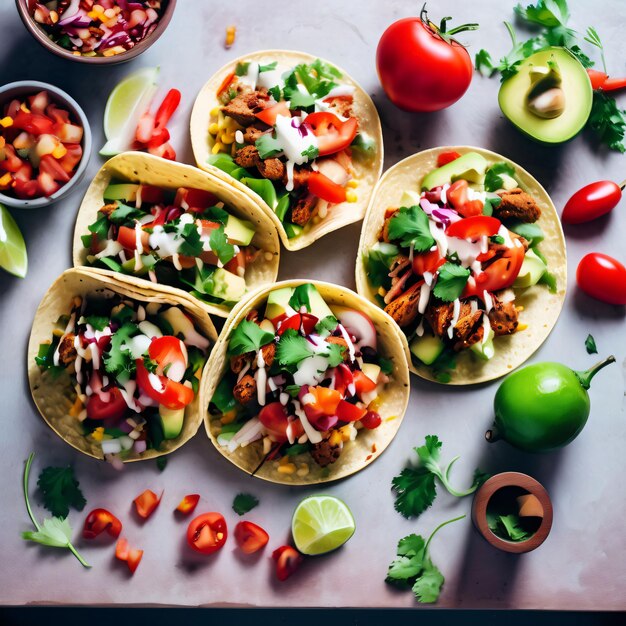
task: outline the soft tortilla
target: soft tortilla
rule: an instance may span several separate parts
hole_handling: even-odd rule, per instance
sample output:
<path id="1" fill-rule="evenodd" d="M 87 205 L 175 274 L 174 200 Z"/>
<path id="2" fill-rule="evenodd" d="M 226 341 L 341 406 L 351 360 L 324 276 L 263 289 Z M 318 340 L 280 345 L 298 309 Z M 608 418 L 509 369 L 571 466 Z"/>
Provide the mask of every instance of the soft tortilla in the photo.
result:
<path id="1" fill-rule="evenodd" d="M 386 386 L 379 411 L 384 421 L 376 430 L 361 429 L 355 441 L 346 443 L 339 459 L 325 469 L 318 466 L 308 453 L 294 457 L 294 464 L 307 463 L 311 471 L 303 477 L 278 473 L 272 461 L 267 462 L 253 475 L 271 482 L 293 485 L 307 485 L 328 482 L 348 476 L 362 469 L 378 458 L 396 435 L 408 404 L 409 394 L 408 346 L 391 318 L 381 310 L 346 288 L 328 283 L 315 281 L 314 285 L 329 306 L 345 306 L 366 312 L 375 324 L 379 338 L 378 351 L 385 357 L 393 361 L 394 369 Z M 271 287 L 258 290 L 245 302 L 238 304 L 227 321 L 206 367 L 207 375 L 204 379 L 202 396 L 203 406 L 207 408 L 217 386 L 229 365 L 227 350 L 231 332 L 246 316 L 249 311 L 265 304 L 270 291 L 312 282 L 305 280 L 282 281 Z M 205 416 L 205 426 L 208 435 L 218 451 L 228 460 L 250 475 L 263 461 L 261 441 L 254 442 L 232 453 L 217 443 L 217 424 L 207 410 Z"/>
<path id="2" fill-rule="evenodd" d="M 359 121 L 359 127 L 376 141 L 378 148 L 376 155 L 366 162 L 354 159 L 353 164 L 358 182 L 356 190 L 358 201 L 353 203 L 346 202 L 334 206 L 326 217 L 317 224 L 308 223 L 302 234 L 292 239 L 288 238 L 283 225 L 274 212 L 259 196 L 247 187 L 221 170 L 207 163 L 214 142 L 208 131 L 211 111 L 222 104 L 217 99 L 216 93 L 223 81 L 234 69 L 239 62 L 254 60 L 261 63 L 278 62 L 278 67 L 293 67 L 301 63 L 310 63 L 319 57 L 302 52 L 278 50 L 264 50 L 242 56 L 221 68 L 201 89 L 194 104 L 190 125 L 192 147 L 198 167 L 210 172 L 252 197 L 258 205 L 262 207 L 274 222 L 284 246 L 289 250 L 298 250 L 308 246 L 321 237 L 340 228 L 363 219 L 374 187 L 382 172 L 383 160 L 383 140 L 380 120 L 375 106 L 369 95 L 342 69 L 335 64 L 328 62 L 342 73 L 341 83 L 355 86 L 353 110 Z"/>
<path id="3" fill-rule="evenodd" d="M 85 269 L 71 269 L 64 272 L 53 284 L 45 295 L 36 312 L 29 340 L 27 366 L 30 388 L 35 403 L 45 422 L 63 439 L 77 450 L 97 459 L 104 459 L 102 449 L 96 442 L 92 442 L 83 434 L 80 423 L 76 418 L 69 415 L 69 410 L 75 401 L 76 393 L 69 374 L 65 372 L 56 378 L 52 378 L 49 371 L 42 371 L 34 361 L 40 344 L 51 339 L 53 330 L 59 317 L 69 312 L 72 297 L 97 293 L 103 295 L 116 293 L 140 302 L 155 302 L 180 306 L 191 316 L 198 331 L 215 343 L 217 336 L 215 329 L 206 311 L 197 305 L 197 301 L 189 296 L 181 297 L 173 293 L 147 291 L 138 286 L 113 279 Z M 200 392 L 192 403 L 186 407 L 182 432 L 177 438 L 163 441 L 161 450 L 150 449 L 141 454 L 128 457 L 125 462 L 151 459 L 170 453 L 184 444 L 197 432 L 203 417 Z M 204 369 L 203 376 L 207 375 L 208 370 Z"/>
<path id="4" fill-rule="evenodd" d="M 249 291 L 274 282 L 278 272 L 280 253 L 279 241 L 273 222 L 250 197 L 212 175 L 191 166 L 170 161 L 148 154 L 137 152 L 126 152 L 114 157 L 104 164 L 88 188 L 78 212 L 73 243 L 73 262 L 75 267 L 85 266 L 87 250 L 82 244 L 81 236 L 89 234 L 88 226 L 96 220 L 98 211 L 103 205 L 103 194 L 112 179 L 119 179 L 134 183 L 139 182 L 165 188 L 191 187 L 211 192 L 224 202 L 228 210 L 235 216 L 253 223 L 256 231 L 251 243 L 263 252 L 246 270 L 246 281 Z M 153 283 L 147 279 L 123 274 L 123 281 L 140 285 L 142 289 L 157 291 L 163 290 L 189 297 L 189 293 L 181 289 Z M 198 299 L 196 303 L 214 315 L 227 318 L 231 307 L 205 302 Z M 117 273 L 104 269 L 96 268 L 98 272 L 117 278 Z M 271 259 L 264 258 L 266 252 L 271 254 Z"/>
<path id="5" fill-rule="evenodd" d="M 446 384 L 458 385 L 481 383 L 501 377 L 524 363 L 543 343 L 556 323 L 565 300 L 567 281 L 566 246 L 558 214 L 547 192 L 533 176 L 517 164 L 494 152 L 469 146 L 455 146 L 434 148 L 413 155 L 401 161 L 386 172 L 376 187 L 363 224 L 356 265 L 356 279 L 357 291 L 371 302 L 375 302 L 375 291 L 368 281 L 364 259 L 367 252 L 377 240 L 384 221 L 385 210 L 390 207 L 398 207 L 404 190 L 420 191 L 421 179 L 436 167 L 437 155 L 444 151 L 455 151 L 461 154 L 476 152 L 483 156 L 491 163 L 504 161 L 514 167 L 521 187 L 536 199 L 541 209 L 541 218 L 536 222 L 542 229 L 546 237 L 540 246 L 548 262 L 548 269 L 557 278 L 557 294 L 550 293 L 546 286 L 539 285 L 523 290 L 516 290 L 516 305 L 525 307 L 520 314 L 520 323 L 528 324 L 528 328 L 512 335 L 498 337 L 494 339 L 495 355 L 488 361 L 481 360 L 466 349 L 458 356 L 456 369 L 451 372 L 452 380 Z M 412 372 L 423 378 L 437 382 L 427 366 L 417 366 L 411 361 L 410 368 Z"/>

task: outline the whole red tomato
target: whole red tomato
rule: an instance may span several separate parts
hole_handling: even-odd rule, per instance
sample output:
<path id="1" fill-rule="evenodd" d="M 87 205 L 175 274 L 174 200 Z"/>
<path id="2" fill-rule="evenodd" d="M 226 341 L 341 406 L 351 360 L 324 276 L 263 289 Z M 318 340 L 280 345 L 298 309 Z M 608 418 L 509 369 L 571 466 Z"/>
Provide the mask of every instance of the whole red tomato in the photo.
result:
<path id="1" fill-rule="evenodd" d="M 383 34 L 378 45 L 376 61 L 380 81 L 387 95 L 394 104 L 404 110 L 415 112 L 435 111 L 448 107 L 459 99 L 469 87 L 473 72 L 472 62 L 467 50 L 449 36 L 464 30 L 475 30 L 478 24 L 463 25 L 446 32 L 446 22 L 448 18 L 444 18 L 438 27 L 428 20 L 425 9 L 419 17 L 404 18 L 392 24 Z"/>
<path id="2" fill-rule="evenodd" d="M 612 181 L 606 180 L 602 180 L 589 184 L 575 192 L 565 205 L 561 218 L 563 223 L 574 224 L 583 223 L 597 218 L 611 211 L 620 201 L 622 197 L 622 187 Z"/>
<path id="3" fill-rule="evenodd" d="M 590 296 L 607 303 L 617 305 L 626 305 L 626 267 L 614 258 L 601 253 L 590 253 L 581 259 L 578 266 L 576 276 L 579 287 Z"/>

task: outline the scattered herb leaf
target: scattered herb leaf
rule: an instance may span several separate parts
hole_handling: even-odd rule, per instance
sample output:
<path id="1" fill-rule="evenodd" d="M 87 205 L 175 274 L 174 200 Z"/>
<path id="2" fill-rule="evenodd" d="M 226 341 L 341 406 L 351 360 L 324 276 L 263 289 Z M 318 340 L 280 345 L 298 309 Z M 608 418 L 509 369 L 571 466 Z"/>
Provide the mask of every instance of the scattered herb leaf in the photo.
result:
<path id="1" fill-rule="evenodd" d="M 239 493 L 234 499 L 232 506 L 233 510 L 239 515 L 241 516 L 247 513 L 254 508 L 259 504 L 259 500 L 254 496 L 250 494 L 244 493 Z"/>
<path id="2" fill-rule="evenodd" d="M 598 352 L 596 344 L 594 337 L 590 334 L 589 334 L 585 340 L 585 344 L 586 350 L 588 354 L 597 354 Z"/>
<path id="3" fill-rule="evenodd" d="M 73 469 L 70 465 L 66 467 L 48 467 L 42 470 L 39 476 L 37 484 L 43 495 L 44 507 L 50 511 L 55 517 L 65 518 L 69 513 L 70 506 L 77 510 L 82 511 L 86 503 L 86 501 L 80 489 L 78 480 L 75 477 Z"/>

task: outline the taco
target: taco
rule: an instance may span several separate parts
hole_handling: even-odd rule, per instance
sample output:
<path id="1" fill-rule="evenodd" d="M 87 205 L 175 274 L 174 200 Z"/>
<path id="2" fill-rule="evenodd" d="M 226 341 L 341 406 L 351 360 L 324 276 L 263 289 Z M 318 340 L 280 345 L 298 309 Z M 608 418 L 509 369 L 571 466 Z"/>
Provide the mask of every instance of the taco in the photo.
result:
<path id="1" fill-rule="evenodd" d="M 211 347 L 216 339 L 216 333 L 207 313 L 191 297 L 151 291 L 82 269 L 70 269 L 61 275 L 45 295 L 35 315 L 28 348 L 28 376 L 33 399 L 46 423 L 64 440 L 78 450 L 92 457 L 135 461 L 157 457 L 177 449 L 195 434 L 202 420 L 201 377 Z"/>
<path id="2" fill-rule="evenodd" d="M 320 483 L 345 477 L 362 469 L 377 458 L 389 444 L 399 429 L 409 398 L 408 347 L 389 316 L 348 289 L 327 283 L 295 280 L 281 282 L 258 291 L 247 301 L 238 305 L 227 322 L 207 366 L 204 399 L 209 402 L 205 422 L 207 432 L 218 451 L 242 470 L 269 481 L 296 485 Z"/>
<path id="3" fill-rule="evenodd" d="M 194 295 L 211 314 L 226 317 L 233 305 L 249 291 L 275 281 L 279 263 L 279 242 L 273 222 L 249 197 L 215 177 L 196 168 L 136 152 L 127 152 L 114 157 L 103 166 L 89 187 L 78 213 L 73 242 L 74 264 L 125 275 L 128 281 L 149 289 L 165 287 L 168 291 Z"/>
<path id="4" fill-rule="evenodd" d="M 411 371 L 426 379 L 453 384 L 470 384 L 496 379 L 525 362 L 546 339 L 561 312 L 566 290 L 566 254 L 564 237 L 556 210 L 545 189 L 526 171 L 508 159 L 489 151 L 466 146 L 431 149 L 408 157 L 387 171 L 375 189 L 363 226 L 356 266 L 357 292 L 389 313 L 408 339 L 411 355 Z"/>
<path id="5" fill-rule="evenodd" d="M 343 71 L 325 61 L 302 52 L 268 50 L 253 53 L 232 61 L 217 72 L 202 88 L 195 102 L 191 118 L 191 137 L 194 154 L 198 166 L 219 176 L 237 188 L 245 190 L 273 219 L 287 250 L 297 250 L 308 246 L 325 234 L 362 219 L 374 186 L 381 174 L 383 161 L 383 144 L 380 120 L 370 96 Z"/>

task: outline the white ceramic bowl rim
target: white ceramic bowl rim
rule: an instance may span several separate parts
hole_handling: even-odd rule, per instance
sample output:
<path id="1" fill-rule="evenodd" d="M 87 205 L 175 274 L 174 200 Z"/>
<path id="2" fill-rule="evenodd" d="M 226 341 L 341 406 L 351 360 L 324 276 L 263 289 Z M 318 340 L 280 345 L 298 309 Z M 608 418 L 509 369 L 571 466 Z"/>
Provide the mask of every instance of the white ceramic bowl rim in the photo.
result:
<path id="1" fill-rule="evenodd" d="M 83 128 L 83 138 L 81 143 L 83 151 L 83 155 L 72 178 L 56 192 L 50 196 L 31 199 L 21 199 L 6 195 L 0 192 L 0 203 L 16 208 L 37 208 L 50 205 L 59 200 L 70 192 L 83 176 L 90 158 L 92 138 L 89 123 L 85 113 L 76 100 L 63 90 L 51 84 L 38 81 L 27 80 L 9 83 L 0 87 L 0 107 L 7 101 L 7 95 L 10 97 L 28 93 L 33 94 L 43 90 L 49 91 L 52 97 L 70 109 L 70 114 L 77 118 Z"/>

